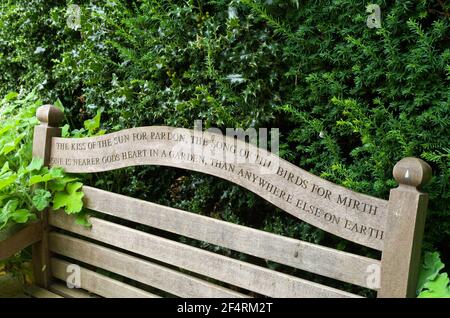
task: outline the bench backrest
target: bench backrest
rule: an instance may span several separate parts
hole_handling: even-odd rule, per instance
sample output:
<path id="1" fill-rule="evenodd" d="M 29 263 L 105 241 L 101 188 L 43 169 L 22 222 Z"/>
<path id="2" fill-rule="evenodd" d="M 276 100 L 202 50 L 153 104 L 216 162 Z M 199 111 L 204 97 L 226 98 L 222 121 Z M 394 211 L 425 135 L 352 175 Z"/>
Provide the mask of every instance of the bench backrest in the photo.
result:
<path id="1" fill-rule="evenodd" d="M 245 297 L 249 295 L 261 295 L 275 297 L 356 297 L 356 295 L 261 266 L 266 260 L 377 291 L 379 297 L 414 297 L 420 260 L 420 253 L 427 203 L 427 195 L 417 190 L 431 178 L 431 168 L 419 158 L 404 158 L 394 168 L 394 177 L 399 183 L 399 187 L 391 190 L 389 201 L 358 193 L 332 183 L 305 171 L 269 152 L 239 140 L 208 132 L 168 127 L 140 127 L 91 138 L 60 138 L 61 111 L 47 104 L 39 109 L 37 115 L 42 124 L 35 128 L 33 155 L 44 159 L 46 165 L 63 167 L 69 173 L 92 173 L 140 165 L 160 165 L 201 172 L 227 180 L 251 191 L 297 218 L 344 239 L 381 251 L 381 260 L 373 259 L 325 247 L 231 223 L 85 186 L 85 206 L 107 216 L 100 218 L 91 217 L 92 228 L 85 228 L 75 223 L 72 218 L 62 213 L 44 213 L 43 218 L 45 234 L 43 240 L 33 247 L 37 283 L 46 288 L 53 278 L 66 279 L 68 262 L 64 257 L 86 264 L 82 270 L 82 287 L 103 296 L 155 296 L 149 292 L 99 274 L 88 268 L 100 268 L 172 295 L 186 297 Z M 178 242 L 169 233 L 214 245 L 252 256 L 253 263 L 247 262 Z M 150 234 L 133 228 L 134 224 L 149 226 Z M 51 229 L 63 229 L 63 233 Z"/>

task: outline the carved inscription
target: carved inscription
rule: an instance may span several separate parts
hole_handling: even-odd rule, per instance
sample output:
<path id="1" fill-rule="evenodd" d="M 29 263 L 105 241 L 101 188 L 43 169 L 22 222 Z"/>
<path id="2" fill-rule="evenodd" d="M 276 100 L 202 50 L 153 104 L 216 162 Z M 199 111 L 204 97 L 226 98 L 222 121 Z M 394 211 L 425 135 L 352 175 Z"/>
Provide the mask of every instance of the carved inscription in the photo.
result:
<path id="1" fill-rule="evenodd" d="M 106 171 L 124 167 L 149 164 L 176 167 L 199 171 L 220 177 L 240 185 L 256 193 L 270 202 L 300 219 L 334 234 L 382 251 L 383 245 L 387 201 L 360 194 L 334 184 L 309 173 L 283 160 L 275 155 L 239 140 L 211 133 L 168 127 L 142 127 L 93 138 L 75 139 L 53 138 L 51 165 L 64 167 L 67 172 L 81 173 Z"/>

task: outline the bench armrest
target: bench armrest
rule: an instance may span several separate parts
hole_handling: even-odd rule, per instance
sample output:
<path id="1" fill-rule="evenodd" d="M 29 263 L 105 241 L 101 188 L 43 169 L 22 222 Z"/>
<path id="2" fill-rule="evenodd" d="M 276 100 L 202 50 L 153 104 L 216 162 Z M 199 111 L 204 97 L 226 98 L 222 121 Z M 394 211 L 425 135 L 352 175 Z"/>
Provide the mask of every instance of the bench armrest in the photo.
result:
<path id="1" fill-rule="evenodd" d="M 0 261 L 9 258 L 23 249 L 41 240 L 42 238 L 42 224 L 39 220 L 38 222 L 34 222 L 28 225 L 24 228 L 10 236 L 0 242 Z"/>

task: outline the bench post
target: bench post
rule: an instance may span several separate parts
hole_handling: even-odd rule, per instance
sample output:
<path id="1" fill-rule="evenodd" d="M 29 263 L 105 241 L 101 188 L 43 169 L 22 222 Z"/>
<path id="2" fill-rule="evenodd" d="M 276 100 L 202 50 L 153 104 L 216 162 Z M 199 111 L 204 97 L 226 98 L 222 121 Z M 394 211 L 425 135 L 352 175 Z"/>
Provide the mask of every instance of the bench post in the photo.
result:
<path id="1" fill-rule="evenodd" d="M 52 137 L 61 137 L 61 130 L 59 127 L 64 117 L 63 112 L 55 106 L 49 105 L 45 105 L 38 108 L 36 115 L 40 122 L 40 124 L 34 128 L 33 147 L 33 157 L 44 159 L 44 165 L 49 167 L 51 153 Z M 43 288 L 48 288 L 51 280 L 50 261 L 48 238 L 49 227 L 48 220 L 48 208 L 39 215 L 42 223 L 42 240 L 32 246 L 33 269 L 35 280 L 35 284 Z"/>
<path id="2" fill-rule="evenodd" d="M 381 262 L 381 282 L 377 297 L 388 298 L 416 297 L 417 282 L 420 268 L 421 248 L 428 202 L 428 194 L 419 191 L 420 187 L 426 184 L 431 179 L 432 169 L 427 163 L 420 159 L 409 157 L 401 160 L 396 164 L 393 170 L 394 179 L 400 184 L 397 188 L 391 190 L 389 199 L 385 241 Z"/>

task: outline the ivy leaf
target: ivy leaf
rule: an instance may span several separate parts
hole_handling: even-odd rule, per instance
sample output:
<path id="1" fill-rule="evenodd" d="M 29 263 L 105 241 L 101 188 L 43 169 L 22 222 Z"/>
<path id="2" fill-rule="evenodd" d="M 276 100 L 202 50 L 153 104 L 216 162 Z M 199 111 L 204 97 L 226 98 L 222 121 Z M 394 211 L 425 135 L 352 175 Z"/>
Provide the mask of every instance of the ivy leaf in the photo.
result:
<path id="1" fill-rule="evenodd" d="M 0 190 L 1 190 L 12 184 L 16 181 L 17 177 L 17 174 L 13 173 L 9 168 L 9 163 L 7 162 L 5 162 L 0 173 Z"/>
<path id="2" fill-rule="evenodd" d="M 11 92 L 7 94 L 4 99 L 7 101 L 11 101 L 15 99 L 16 99 L 19 94 L 16 92 Z"/>
<path id="3" fill-rule="evenodd" d="M 5 163 L 0 171 L 0 175 L 5 174 L 5 173 L 10 171 L 9 164 L 9 162 L 5 162 Z"/>
<path id="4" fill-rule="evenodd" d="M 75 223 L 82 226 L 87 227 L 92 227 L 92 225 L 89 220 L 89 216 L 87 213 L 83 212 L 82 212 L 78 214 L 77 213 Z"/>
<path id="5" fill-rule="evenodd" d="M 422 291 L 418 297 L 419 298 L 450 298 L 450 290 L 448 274 L 446 273 L 442 273 L 437 276 L 433 281 L 429 281 L 423 286 L 427 290 Z"/>
<path id="6" fill-rule="evenodd" d="M 82 191 L 78 191 L 82 188 L 83 184 L 79 182 L 76 182 L 67 184 L 66 191 L 56 193 L 53 202 L 53 208 L 58 209 L 65 208 L 65 212 L 69 214 L 79 213 L 83 207 L 83 200 L 84 194 Z"/>
<path id="7" fill-rule="evenodd" d="M 43 159 L 34 157 L 31 162 L 26 169 L 27 172 L 38 171 L 43 167 L 44 161 Z"/>
<path id="8" fill-rule="evenodd" d="M 48 185 L 48 189 L 55 192 L 59 192 L 64 191 L 65 188 L 68 183 L 73 182 L 78 180 L 78 178 L 70 177 L 65 177 L 61 179 L 56 179 L 51 181 Z"/>
<path id="9" fill-rule="evenodd" d="M 0 190 L 1 190 L 7 187 L 15 182 L 17 178 L 17 175 L 11 172 L 7 172 L 2 175 L 0 175 Z"/>
<path id="10" fill-rule="evenodd" d="M 29 185 L 31 186 L 40 183 L 44 183 L 49 181 L 53 179 L 53 178 L 50 174 L 47 174 L 43 175 L 36 175 L 31 177 L 29 181 Z"/>
<path id="11" fill-rule="evenodd" d="M 63 169 L 58 167 L 55 167 L 50 169 L 49 173 L 52 177 L 53 179 L 57 179 L 64 178 L 64 171 Z"/>
<path id="12" fill-rule="evenodd" d="M 70 126 L 67 124 L 63 126 L 61 132 L 61 136 L 64 138 L 69 138 L 70 136 Z"/>
<path id="13" fill-rule="evenodd" d="M 52 196 L 50 192 L 46 190 L 42 189 L 35 190 L 35 194 L 32 199 L 33 206 L 39 211 L 42 211 L 49 206 L 50 200 Z"/>
<path id="14" fill-rule="evenodd" d="M 31 217 L 32 215 L 29 210 L 25 209 L 21 209 L 17 210 L 12 213 L 11 214 L 11 218 L 14 222 L 19 223 L 27 223 Z"/>
<path id="15" fill-rule="evenodd" d="M 15 200 L 9 200 L 3 208 L 1 209 L 0 214 L 0 221 L 2 224 L 0 225 L 0 229 L 4 227 L 7 223 L 9 219 L 10 219 L 12 215 L 16 210 L 18 206 L 19 203 L 18 200 L 13 199 Z"/>
<path id="16" fill-rule="evenodd" d="M 97 129 L 98 130 L 100 127 L 100 123 L 102 111 L 100 110 L 99 110 L 94 118 L 85 121 L 84 124 L 85 129 L 88 131 L 89 135 L 93 135 Z"/>
<path id="17" fill-rule="evenodd" d="M 31 177 L 29 181 L 29 186 L 39 183 L 44 183 L 48 182 L 52 180 L 64 178 L 64 173 L 62 169 L 60 168 L 52 168 L 49 172 L 44 175 L 36 175 Z M 65 188 L 61 189 L 62 190 Z"/>
<path id="18" fill-rule="evenodd" d="M 444 268 L 444 264 L 442 263 L 438 252 L 427 252 L 424 256 L 423 264 L 419 275 L 418 284 L 418 292 L 422 291 L 426 282 L 434 280 L 437 276 L 440 270 Z"/>

